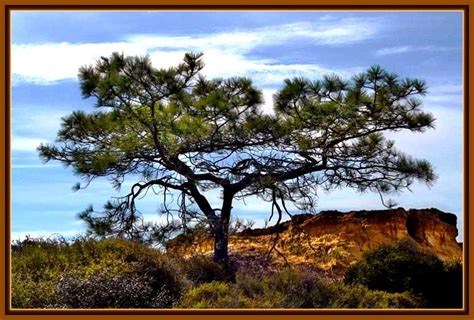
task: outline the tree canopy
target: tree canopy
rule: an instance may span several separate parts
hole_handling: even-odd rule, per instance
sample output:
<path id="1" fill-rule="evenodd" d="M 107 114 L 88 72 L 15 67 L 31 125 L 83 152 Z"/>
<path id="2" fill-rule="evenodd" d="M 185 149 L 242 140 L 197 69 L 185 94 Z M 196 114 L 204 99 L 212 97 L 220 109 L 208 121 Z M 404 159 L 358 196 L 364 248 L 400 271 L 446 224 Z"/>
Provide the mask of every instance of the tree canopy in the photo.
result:
<path id="1" fill-rule="evenodd" d="M 335 75 L 327 75 L 316 81 L 299 78 L 287 79 L 274 97 L 274 112 L 266 115 L 262 110 L 262 95 L 249 78 L 207 79 L 200 73 L 204 66 L 201 54 L 187 53 L 182 64 L 166 69 L 154 69 L 149 57 L 128 57 L 114 52 L 109 58 L 102 57 L 95 65 L 82 67 L 78 72 L 83 98 L 95 98 L 95 112 L 76 111 L 63 119 L 56 143 L 38 146 L 39 154 L 45 161 L 57 160 L 73 168 L 75 173 L 84 178 L 86 187 L 96 177 L 108 177 L 115 188 L 119 189 L 127 177 L 136 181 L 124 197 L 107 203 L 102 212 L 94 212 L 91 207 L 80 215 L 97 235 L 116 235 L 134 238 L 142 235 L 144 230 L 160 232 L 159 226 L 143 223 L 135 202 L 149 191 L 160 196 L 159 202 L 166 213 L 176 212 L 186 223 L 187 219 L 201 218 L 207 223 L 215 237 L 215 259 L 227 259 L 227 239 L 233 201 L 254 195 L 272 203 L 274 211 L 281 215 L 286 209 L 286 202 L 292 202 L 302 210 L 314 209 L 319 190 L 329 190 L 346 187 L 386 194 L 407 189 L 416 180 L 431 184 L 437 178 L 429 161 L 415 159 L 396 149 L 393 142 L 384 138 L 383 132 L 406 130 L 421 132 L 434 127 L 434 116 L 422 110 L 421 101 L 415 97 L 428 93 L 425 82 L 417 79 L 404 79 L 375 65 L 346 81 Z M 206 191 L 219 188 L 222 204 L 215 208 L 206 196 Z"/>

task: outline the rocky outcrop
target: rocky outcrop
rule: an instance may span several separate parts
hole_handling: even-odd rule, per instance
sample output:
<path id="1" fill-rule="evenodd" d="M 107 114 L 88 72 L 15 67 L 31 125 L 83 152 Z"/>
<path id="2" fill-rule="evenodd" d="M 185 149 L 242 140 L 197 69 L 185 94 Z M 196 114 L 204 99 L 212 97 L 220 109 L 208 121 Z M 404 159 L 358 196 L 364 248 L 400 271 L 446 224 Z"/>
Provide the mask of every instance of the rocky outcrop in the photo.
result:
<path id="1" fill-rule="evenodd" d="M 406 210 L 402 208 L 388 210 L 338 212 L 340 211 L 324 211 L 316 215 L 303 214 L 293 216 L 291 220 L 272 227 L 259 229 L 248 229 L 230 237 L 229 246 L 230 253 L 246 256 L 255 256 L 265 254 L 275 244 L 272 254 L 276 262 L 296 264 L 309 264 L 324 270 L 340 267 L 344 268 L 360 259 L 365 251 L 374 249 L 381 245 L 407 239 L 413 241 L 424 251 L 435 254 L 444 261 L 462 261 L 462 248 L 456 240 L 458 233 L 456 226 L 456 216 L 433 208 L 429 209 L 414 209 Z M 181 254 L 210 253 L 213 246 L 212 239 L 208 238 L 191 243 L 184 247 L 174 246 L 173 251 L 179 250 Z"/>

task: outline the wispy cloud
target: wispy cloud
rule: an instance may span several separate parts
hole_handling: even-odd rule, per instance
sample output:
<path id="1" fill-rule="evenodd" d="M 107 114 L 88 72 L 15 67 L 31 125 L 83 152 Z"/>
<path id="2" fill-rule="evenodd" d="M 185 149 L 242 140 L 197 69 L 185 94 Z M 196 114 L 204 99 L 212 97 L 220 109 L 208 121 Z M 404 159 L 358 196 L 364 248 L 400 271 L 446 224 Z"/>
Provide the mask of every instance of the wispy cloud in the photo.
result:
<path id="1" fill-rule="evenodd" d="M 181 49 L 190 47 L 199 48 L 219 48 L 227 50 L 248 51 L 256 47 L 284 44 L 293 41 L 302 39 L 320 45 L 344 45 L 356 43 L 373 37 L 377 32 L 377 27 L 379 27 L 379 21 L 374 19 L 345 18 L 343 19 L 329 19 L 319 20 L 315 22 L 302 22 L 270 26 L 262 28 L 237 30 L 232 32 L 227 32 L 199 35 L 175 37 L 149 35 L 133 35 L 126 38 L 130 41 L 151 48 L 174 48 Z"/>
<path id="2" fill-rule="evenodd" d="M 431 113 L 435 118 L 435 129 L 430 129 L 423 133 L 413 133 L 409 131 L 403 131 L 395 133 L 390 133 L 386 136 L 396 141 L 396 146 L 401 150 L 416 157 L 425 158 L 431 161 L 435 161 L 438 168 L 449 172 L 453 171 L 458 172 L 462 163 L 463 114 L 461 108 L 452 108 L 437 106 L 431 106 L 424 110 Z M 437 152 L 433 152 L 433 149 L 425 146 L 435 146 Z M 460 183 L 458 188 L 461 189 Z"/>
<path id="3" fill-rule="evenodd" d="M 44 106 L 38 105 L 25 106 L 21 105 L 15 105 L 13 109 L 12 129 L 11 148 L 12 151 L 16 151 L 34 153 L 37 162 L 38 157 L 35 149 L 42 143 L 50 142 L 54 140 L 57 132 L 60 127 L 60 119 L 68 113 L 66 112 L 51 108 L 49 108 L 47 113 L 44 110 Z M 14 159 L 13 168 L 34 168 L 30 165 L 41 167 L 38 163 L 17 163 Z"/>
<path id="4" fill-rule="evenodd" d="M 428 88 L 428 93 L 424 99 L 425 103 L 428 104 L 441 105 L 453 107 L 461 107 L 463 100 L 463 89 L 462 85 L 444 84 L 446 85 L 436 85 Z"/>
<path id="5" fill-rule="evenodd" d="M 344 70 L 334 70 L 317 64 L 284 64 L 272 59 L 251 58 L 246 55 L 256 48 L 302 42 L 308 42 L 314 45 L 331 46 L 342 46 L 366 40 L 375 36 L 380 25 L 379 21 L 374 19 L 364 19 L 346 18 L 338 20 L 327 19 L 311 22 L 285 24 L 253 29 L 244 29 L 228 32 L 191 35 L 182 37 L 146 34 L 125 36 L 124 41 L 97 43 L 48 43 L 12 44 L 12 64 L 13 84 L 30 83 L 43 85 L 56 83 L 59 81 L 76 79 L 79 66 L 93 63 L 101 56 L 107 56 L 115 50 L 130 55 L 140 55 L 149 54 L 156 65 L 160 67 L 167 67 L 180 62 L 185 52 L 190 51 L 204 52 L 206 65 L 205 74 L 211 77 L 222 77 L 238 75 L 252 76 L 259 85 L 275 85 L 288 76 L 310 76 L 316 74 L 332 72 L 340 73 Z"/>
<path id="6" fill-rule="evenodd" d="M 13 108 L 12 123 L 13 134 L 21 134 L 26 132 L 30 135 L 45 137 L 49 139 L 53 139 L 60 127 L 61 118 L 69 114 L 68 108 L 53 107 L 41 105 L 42 104 L 28 105 L 14 104 Z"/>
<path id="7" fill-rule="evenodd" d="M 205 52 L 204 59 L 206 66 L 202 73 L 211 78 L 238 76 L 244 76 L 249 77 L 260 86 L 264 86 L 271 87 L 280 86 L 284 79 L 301 76 L 310 78 L 319 77 L 325 74 L 336 73 L 348 78 L 352 74 L 363 71 L 358 67 L 343 69 L 331 68 L 323 65 L 313 64 L 284 64 L 272 59 L 261 59 L 249 58 L 243 54 L 238 52 L 230 52 L 214 48 L 205 50 L 197 50 Z M 186 51 L 172 51 L 168 52 L 158 51 L 150 54 L 151 59 L 156 66 L 165 67 L 175 65 L 180 62 Z"/>
<path id="8" fill-rule="evenodd" d="M 12 136 L 11 143 L 11 150 L 14 151 L 23 151 L 30 152 L 35 151 L 38 146 L 42 143 L 44 143 L 48 142 L 47 140 L 39 138 L 24 137 L 22 136 L 14 135 L 16 136 Z"/>
<path id="9" fill-rule="evenodd" d="M 424 51 L 433 52 L 446 51 L 453 50 L 453 48 L 434 46 L 418 46 L 407 45 L 403 46 L 398 46 L 388 47 L 379 49 L 374 53 L 378 56 L 381 56 L 394 55 L 407 53 Z"/>
<path id="10" fill-rule="evenodd" d="M 12 169 L 35 169 L 50 168 L 54 168 L 61 167 L 58 165 L 54 165 L 36 164 L 14 164 L 13 166 L 12 164 Z"/>
<path id="11" fill-rule="evenodd" d="M 11 241 L 21 241 L 27 238 L 27 237 L 32 238 L 49 238 L 47 239 L 56 238 L 73 238 L 80 235 L 82 231 L 83 234 L 85 231 L 77 229 L 78 230 L 63 230 L 59 231 L 43 230 L 19 231 L 12 231 L 11 236 Z"/>
<path id="12" fill-rule="evenodd" d="M 463 88 L 464 87 L 460 84 L 455 84 L 450 83 L 446 84 L 439 84 L 429 87 L 429 92 L 432 93 L 440 93 L 447 94 L 445 93 L 452 94 L 462 94 Z"/>
<path id="13" fill-rule="evenodd" d="M 76 79 L 79 67 L 83 65 L 92 63 L 101 56 L 108 55 L 114 51 L 122 51 L 131 55 L 144 54 L 146 51 L 125 42 L 107 43 L 74 43 L 63 42 L 59 43 L 29 44 L 12 44 L 12 55 L 11 63 L 12 69 L 12 77 L 13 85 L 21 83 L 29 83 L 41 85 L 58 83 L 58 81 Z"/>

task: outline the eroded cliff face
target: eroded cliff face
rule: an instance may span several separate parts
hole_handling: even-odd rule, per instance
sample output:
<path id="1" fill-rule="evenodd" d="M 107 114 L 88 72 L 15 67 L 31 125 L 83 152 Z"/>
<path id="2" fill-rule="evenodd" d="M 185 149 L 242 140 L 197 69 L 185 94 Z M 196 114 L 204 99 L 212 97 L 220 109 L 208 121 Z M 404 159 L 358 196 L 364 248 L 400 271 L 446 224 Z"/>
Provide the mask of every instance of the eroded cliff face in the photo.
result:
<path id="1" fill-rule="evenodd" d="M 309 264 L 320 269 L 327 270 L 336 267 L 344 268 L 359 260 L 365 251 L 374 249 L 383 244 L 387 244 L 406 239 L 412 240 L 424 251 L 436 254 L 441 259 L 447 261 L 462 261 L 462 248 L 456 240 L 458 233 L 456 225 L 456 216 L 436 209 L 414 209 L 406 210 L 402 208 L 392 210 L 339 212 L 335 211 L 324 211 L 316 215 L 310 215 L 306 214 L 293 216 L 292 220 L 273 227 L 260 229 L 248 229 L 238 234 L 232 235 L 229 242 L 229 252 L 242 258 L 250 259 L 264 256 L 276 241 L 272 256 L 273 263 Z M 212 252 L 213 244 L 212 239 L 208 238 L 183 246 L 176 242 L 167 250 L 184 255 L 200 253 L 204 254 Z"/>

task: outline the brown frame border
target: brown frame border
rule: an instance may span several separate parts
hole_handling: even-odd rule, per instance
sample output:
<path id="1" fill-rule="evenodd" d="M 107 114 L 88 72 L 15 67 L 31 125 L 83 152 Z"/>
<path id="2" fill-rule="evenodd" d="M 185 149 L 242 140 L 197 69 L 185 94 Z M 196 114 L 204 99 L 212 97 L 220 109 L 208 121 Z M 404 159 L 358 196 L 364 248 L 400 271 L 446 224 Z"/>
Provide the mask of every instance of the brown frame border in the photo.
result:
<path id="1" fill-rule="evenodd" d="M 5 263 L 0 263 L 0 319 L 57 318 L 62 315 L 71 318 L 78 318 L 95 316 L 108 319 L 132 317 L 142 319 L 148 318 L 152 315 L 159 315 L 177 319 L 191 316 L 211 318 L 219 317 L 234 318 L 240 315 L 252 315 L 265 318 L 281 318 L 296 314 L 304 318 L 314 318 L 323 319 L 342 318 L 361 319 L 367 317 L 389 319 L 397 315 L 402 317 L 418 319 L 474 319 L 474 311 L 472 307 L 472 285 L 468 280 L 473 278 L 469 267 L 472 248 L 470 244 L 472 238 L 469 232 L 473 227 L 473 219 L 469 220 L 469 205 L 471 178 L 469 167 L 470 148 L 469 143 L 472 133 L 469 127 L 472 115 L 469 111 L 470 68 L 472 36 L 469 32 L 471 4 L 469 0 L 454 0 L 451 4 L 447 4 L 447 0 L 437 0 L 438 4 L 425 0 L 416 0 L 416 3 L 410 0 L 388 1 L 383 5 L 377 4 L 376 1 L 366 0 L 359 4 L 354 4 L 345 0 L 333 0 L 330 6 L 326 0 L 321 4 L 316 4 L 306 0 L 299 0 L 290 5 L 288 0 L 267 1 L 233 0 L 226 4 L 221 4 L 216 0 L 201 0 L 199 5 L 187 0 L 167 0 L 156 3 L 152 0 L 140 0 L 131 6 L 130 0 L 121 0 L 122 4 L 115 4 L 110 0 L 84 0 L 72 0 L 67 4 L 62 0 L 43 0 L 40 5 L 31 0 L 4 0 L 1 4 L 2 8 L 0 19 L 5 31 L 0 37 L 2 41 L 0 50 L 5 53 L 5 58 L 0 67 L 0 96 L 4 102 L 4 112 L 0 113 L 0 125 L 6 129 L 0 131 L 0 141 L 4 141 L 5 149 L 1 148 L 0 177 L 5 183 L 0 185 L 0 203 L 4 204 L 4 219 L 0 219 L 0 230 L 5 231 L 5 236 L 0 238 L 0 254 Z M 172 10 L 286 10 L 290 11 L 311 10 L 398 11 L 413 10 L 460 10 L 464 12 L 463 85 L 464 90 L 463 119 L 464 134 L 463 151 L 464 188 L 463 209 L 464 253 L 464 282 L 465 292 L 463 309 L 423 309 L 393 310 L 311 309 L 307 310 L 301 309 L 249 309 L 196 310 L 174 309 L 155 310 L 143 309 L 121 309 L 67 310 L 11 309 L 10 302 L 9 266 L 10 262 L 10 162 L 10 54 L 10 14 L 12 10 L 164 10 Z M 1 81 L 5 81 L 3 87 Z"/>

